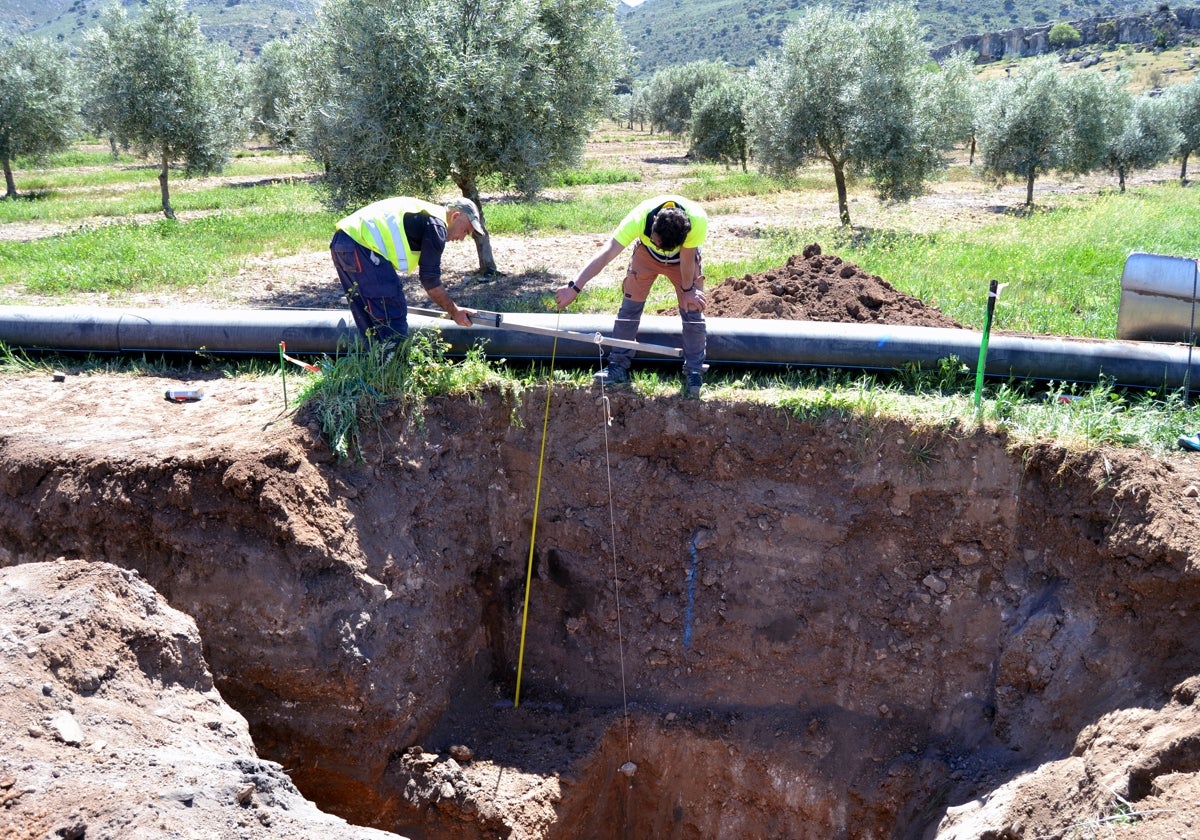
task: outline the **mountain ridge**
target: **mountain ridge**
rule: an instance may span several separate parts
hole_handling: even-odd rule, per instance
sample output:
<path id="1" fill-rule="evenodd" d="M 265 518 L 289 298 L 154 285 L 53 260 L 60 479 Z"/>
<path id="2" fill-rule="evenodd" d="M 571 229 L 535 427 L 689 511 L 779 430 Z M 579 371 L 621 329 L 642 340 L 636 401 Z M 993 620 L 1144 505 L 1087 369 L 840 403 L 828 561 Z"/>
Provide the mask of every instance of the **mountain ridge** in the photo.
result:
<path id="1" fill-rule="evenodd" d="M 722 60 L 735 67 L 752 67 L 761 54 L 780 45 L 784 30 L 804 12 L 807 4 L 796 0 L 645 0 L 638 5 L 616 3 L 616 21 L 637 54 L 637 75 L 649 75 L 661 67 L 701 59 Z M 1147 7 L 1161 11 L 1166 4 L 1129 0 L 1100 0 L 981 0 L 926 0 L 917 4 L 918 18 L 927 31 L 931 52 L 948 51 L 950 47 L 973 48 L 982 55 L 1000 50 L 1002 55 L 1022 55 L 1025 30 L 1043 32 L 1056 22 L 1120 17 L 1138 13 L 1148 14 Z M 314 19 L 319 0 L 188 0 L 185 9 L 199 17 L 202 29 L 211 40 L 228 43 L 244 57 L 253 57 L 268 40 L 293 34 Z M 8 40 L 28 33 L 75 45 L 87 29 L 98 24 L 101 9 L 112 0 L 0 0 L 0 38 Z M 836 0 L 833 5 L 857 12 L 883 5 L 883 1 Z M 132 14 L 140 5 L 139 0 L 120 0 Z"/>

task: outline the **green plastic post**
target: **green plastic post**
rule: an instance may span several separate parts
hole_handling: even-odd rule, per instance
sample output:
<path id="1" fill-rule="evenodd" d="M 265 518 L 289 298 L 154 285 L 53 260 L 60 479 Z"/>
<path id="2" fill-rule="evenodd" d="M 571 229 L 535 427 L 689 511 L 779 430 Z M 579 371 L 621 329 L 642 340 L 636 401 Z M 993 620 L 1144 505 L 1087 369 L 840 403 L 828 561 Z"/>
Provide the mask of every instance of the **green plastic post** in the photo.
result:
<path id="1" fill-rule="evenodd" d="M 286 385 L 286 362 L 284 357 L 285 353 L 285 342 L 281 341 L 279 345 L 280 366 L 281 372 L 284 406 L 286 410 L 288 405 L 288 401 Z"/>
<path id="2" fill-rule="evenodd" d="M 981 405 L 981 398 L 991 323 L 993 319 L 995 303 L 998 297 L 999 291 L 998 281 L 992 279 L 989 284 L 989 291 L 979 357 L 977 365 L 974 399 L 974 404 L 978 412 Z"/>

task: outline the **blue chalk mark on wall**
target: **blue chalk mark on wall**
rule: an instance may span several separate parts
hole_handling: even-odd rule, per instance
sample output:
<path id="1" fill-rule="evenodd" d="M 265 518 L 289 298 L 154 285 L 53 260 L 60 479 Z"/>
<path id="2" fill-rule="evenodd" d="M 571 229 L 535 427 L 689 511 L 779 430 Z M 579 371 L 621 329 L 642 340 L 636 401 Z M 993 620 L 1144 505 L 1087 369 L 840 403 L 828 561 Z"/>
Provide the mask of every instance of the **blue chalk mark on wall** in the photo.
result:
<path id="1" fill-rule="evenodd" d="M 690 648 L 691 640 L 695 593 L 695 580 L 698 561 L 698 554 L 696 544 L 697 535 L 693 534 L 690 544 L 691 563 L 687 573 L 687 601 L 685 613 L 685 624 L 683 640 L 684 649 Z"/>

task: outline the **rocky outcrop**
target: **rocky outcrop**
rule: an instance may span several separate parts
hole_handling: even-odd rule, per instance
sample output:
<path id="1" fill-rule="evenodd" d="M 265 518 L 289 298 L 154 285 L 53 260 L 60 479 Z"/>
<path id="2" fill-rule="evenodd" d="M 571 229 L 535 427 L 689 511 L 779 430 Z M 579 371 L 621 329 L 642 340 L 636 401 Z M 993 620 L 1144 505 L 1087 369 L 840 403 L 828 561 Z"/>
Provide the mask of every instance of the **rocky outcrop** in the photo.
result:
<path id="1" fill-rule="evenodd" d="M 1120 43 L 1173 46 L 1189 35 L 1200 34 L 1200 7 L 1172 10 L 1164 5 L 1150 14 L 1096 17 L 1070 22 L 1080 33 L 1082 44 Z M 1014 59 L 1045 54 L 1054 51 L 1049 42 L 1049 33 L 1054 24 L 1048 23 L 1039 26 L 1014 28 L 988 33 L 967 35 L 931 51 L 933 58 L 940 61 L 955 53 L 974 52 L 980 64 L 1007 58 Z"/>

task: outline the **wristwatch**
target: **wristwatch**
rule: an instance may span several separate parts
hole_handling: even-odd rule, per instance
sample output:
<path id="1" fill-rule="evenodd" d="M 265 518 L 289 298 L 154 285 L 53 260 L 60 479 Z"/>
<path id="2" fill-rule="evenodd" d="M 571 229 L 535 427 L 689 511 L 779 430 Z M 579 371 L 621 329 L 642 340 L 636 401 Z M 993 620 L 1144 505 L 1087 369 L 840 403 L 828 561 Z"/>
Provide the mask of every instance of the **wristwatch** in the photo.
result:
<path id="1" fill-rule="evenodd" d="M 578 295 L 582 290 L 576 283 L 573 279 L 567 285 Z"/>

